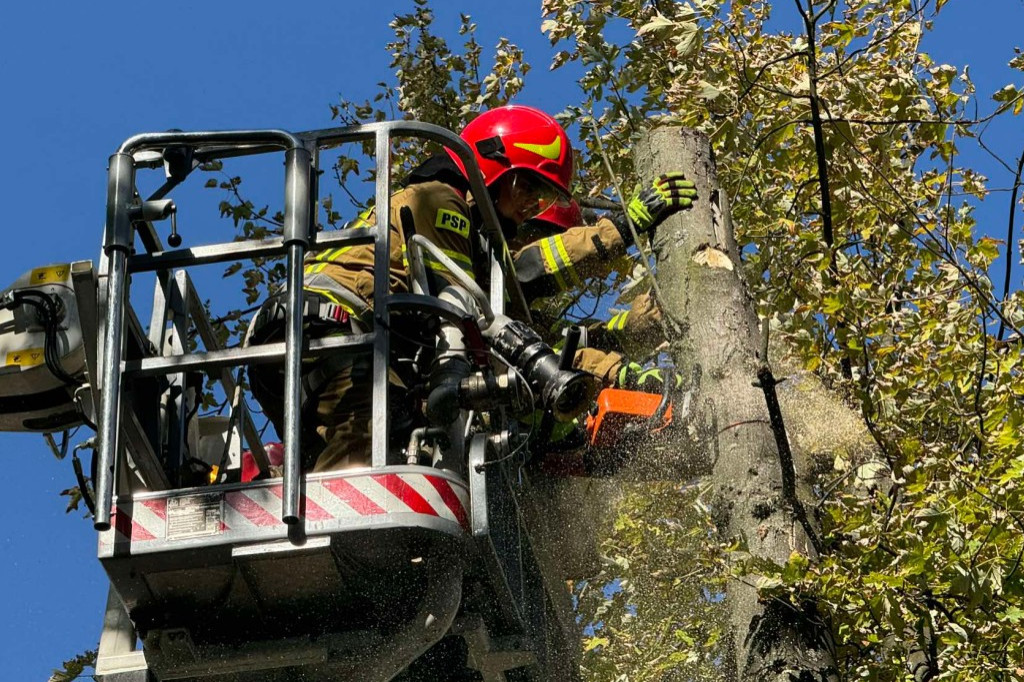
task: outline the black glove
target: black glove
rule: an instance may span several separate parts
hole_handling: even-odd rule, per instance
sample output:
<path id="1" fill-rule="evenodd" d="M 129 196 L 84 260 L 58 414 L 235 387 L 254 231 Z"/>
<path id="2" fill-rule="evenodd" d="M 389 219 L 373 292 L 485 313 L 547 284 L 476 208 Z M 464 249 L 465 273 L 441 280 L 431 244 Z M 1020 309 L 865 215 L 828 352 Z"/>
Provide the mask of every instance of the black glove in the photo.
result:
<path id="1" fill-rule="evenodd" d="M 657 177 L 651 185 L 632 198 L 627 205 L 627 211 L 638 234 L 650 233 L 669 216 L 679 211 L 692 207 L 693 201 L 698 198 L 694 183 L 686 179 L 682 172 L 670 172 Z M 618 214 L 613 220 L 627 246 L 634 242 L 625 216 Z"/>

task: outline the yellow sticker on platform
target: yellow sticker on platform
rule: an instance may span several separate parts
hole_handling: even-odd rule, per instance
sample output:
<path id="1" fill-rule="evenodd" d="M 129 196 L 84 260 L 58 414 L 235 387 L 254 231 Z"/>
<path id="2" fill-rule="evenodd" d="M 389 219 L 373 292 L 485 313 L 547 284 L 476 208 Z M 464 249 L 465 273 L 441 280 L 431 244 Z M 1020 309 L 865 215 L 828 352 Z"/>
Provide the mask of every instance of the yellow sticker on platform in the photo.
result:
<path id="1" fill-rule="evenodd" d="M 30 283 L 36 285 L 54 283 L 58 283 L 66 281 L 70 272 L 70 264 L 59 264 L 31 270 Z"/>
<path id="2" fill-rule="evenodd" d="M 31 348 L 19 351 L 11 352 L 7 352 L 5 366 L 11 366 L 16 365 L 24 368 L 38 365 L 43 363 L 45 359 L 43 348 Z"/>

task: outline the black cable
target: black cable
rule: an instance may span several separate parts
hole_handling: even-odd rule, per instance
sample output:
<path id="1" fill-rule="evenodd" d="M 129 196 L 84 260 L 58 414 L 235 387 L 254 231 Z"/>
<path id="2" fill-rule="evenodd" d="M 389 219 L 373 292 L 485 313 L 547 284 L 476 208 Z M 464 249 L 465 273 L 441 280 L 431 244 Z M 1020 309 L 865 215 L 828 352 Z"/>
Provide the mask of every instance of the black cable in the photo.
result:
<path id="1" fill-rule="evenodd" d="M 90 419 L 82 401 L 81 391 L 86 390 L 79 386 L 79 389 L 75 391 L 73 399 L 77 408 L 78 408 L 79 416 L 83 423 L 94 431 L 98 432 L 98 426 Z"/>
<path id="2" fill-rule="evenodd" d="M 525 437 L 521 441 L 511 452 L 504 456 L 497 459 L 483 462 L 477 465 L 477 471 L 481 471 L 487 467 L 502 463 L 511 459 L 524 449 L 533 437 L 536 426 L 536 412 L 531 415 L 530 428 Z M 509 364 L 494 351 L 492 349 L 488 349 L 489 354 L 496 358 L 508 367 L 520 378 L 530 397 L 530 405 L 533 406 L 535 401 L 535 396 L 526 378 L 519 369 Z"/>
<path id="3" fill-rule="evenodd" d="M 92 493 L 88 486 L 88 483 L 85 477 L 81 461 L 76 451 L 72 456 L 73 469 L 82 499 L 89 511 L 91 515 L 95 516 L 95 504 Z"/>
<path id="4" fill-rule="evenodd" d="M 96 479 L 97 471 L 97 459 L 95 455 L 95 438 L 90 438 L 75 447 L 72 454 L 72 462 L 74 473 L 82 499 L 91 514 L 95 516 L 95 499 L 93 491 L 90 488 L 88 482 Z M 78 455 L 78 450 L 91 449 L 93 453 L 90 464 L 90 478 L 85 477 L 82 463 Z"/>
<path id="5" fill-rule="evenodd" d="M 37 310 L 44 329 L 44 360 L 47 367 L 54 376 L 67 385 L 75 387 L 81 386 L 84 382 L 66 372 L 60 362 L 60 358 L 57 346 L 58 318 L 57 304 L 52 297 L 39 291 L 28 290 L 11 292 L 11 299 L 13 303 L 19 305 L 28 304 Z"/>
<path id="6" fill-rule="evenodd" d="M 47 366 L 53 374 L 66 384 L 73 386 L 80 386 L 82 382 L 68 374 L 63 368 L 60 359 L 57 343 L 58 323 L 59 325 L 57 303 L 52 297 L 40 294 L 48 309 L 48 316 L 44 323 L 44 356 Z"/>
<path id="7" fill-rule="evenodd" d="M 90 479 L 94 481 L 98 478 L 98 458 L 96 452 L 94 447 L 90 461 Z"/>
<path id="8" fill-rule="evenodd" d="M 70 432 L 66 428 L 62 433 L 61 443 L 58 447 L 56 440 L 52 437 L 54 432 L 44 433 L 43 436 L 58 460 L 63 460 L 66 456 L 70 438 Z"/>

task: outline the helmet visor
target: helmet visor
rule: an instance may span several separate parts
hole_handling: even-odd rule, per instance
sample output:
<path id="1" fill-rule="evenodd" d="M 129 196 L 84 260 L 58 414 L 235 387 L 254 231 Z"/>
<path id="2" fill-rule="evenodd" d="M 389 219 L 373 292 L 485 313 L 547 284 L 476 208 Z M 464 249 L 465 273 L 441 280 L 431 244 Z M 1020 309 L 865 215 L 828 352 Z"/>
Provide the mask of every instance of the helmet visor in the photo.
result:
<path id="1" fill-rule="evenodd" d="M 570 205 L 572 199 L 563 190 L 536 173 L 520 171 L 512 171 L 510 175 L 509 186 L 513 201 L 520 210 L 524 220 L 535 217 L 539 215 L 554 205 L 566 207 Z"/>

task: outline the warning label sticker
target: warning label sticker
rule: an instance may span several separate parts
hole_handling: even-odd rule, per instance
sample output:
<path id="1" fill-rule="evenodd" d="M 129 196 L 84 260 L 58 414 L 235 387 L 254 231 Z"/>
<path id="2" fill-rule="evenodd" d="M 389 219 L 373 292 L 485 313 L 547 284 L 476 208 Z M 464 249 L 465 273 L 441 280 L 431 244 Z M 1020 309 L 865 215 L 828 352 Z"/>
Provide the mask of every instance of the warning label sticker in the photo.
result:
<path id="1" fill-rule="evenodd" d="M 214 535 L 220 531 L 223 514 L 222 498 L 221 494 L 204 494 L 168 499 L 166 509 L 166 540 Z"/>
<path id="2" fill-rule="evenodd" d="M 30 279 L 31 285 L 36 285 L 52 283 L 60 283 L 66 281 L 70 272 L 70 264 L 59 264 L 35 269 L 31 271 Z"/>
<path id="3" fill-rule="evenodd" d="M 45 358 L 44 352 L 44 348 L 31 348 L 18 351 L 8 352 L 5 359 L 5 366 L 9 366 L 32 367 L 43 363 Z"/>

